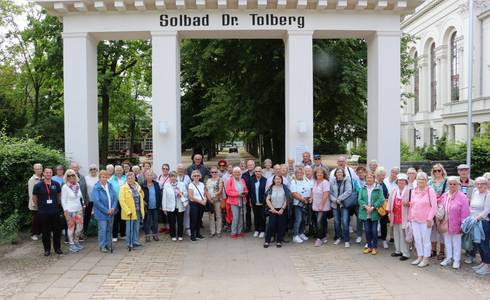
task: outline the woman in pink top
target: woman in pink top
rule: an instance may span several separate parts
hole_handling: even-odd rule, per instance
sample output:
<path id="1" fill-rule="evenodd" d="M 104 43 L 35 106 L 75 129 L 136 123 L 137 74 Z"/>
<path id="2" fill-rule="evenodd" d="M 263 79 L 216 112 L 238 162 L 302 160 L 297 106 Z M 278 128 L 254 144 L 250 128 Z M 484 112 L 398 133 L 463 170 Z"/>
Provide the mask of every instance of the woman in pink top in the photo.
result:
<path id="1" fill-rule="evenodd" d="M 329 194 L 330 186 L 329 182 L 326 180 L 327 176 L 327 171 L 324 167 L 319 167 L 315 169 L 314 176 L 314 182 L 312 190 L 312 209 L 316 215 L 317 227 L 317 238 L 315 242 L 315 246 L 318 247 L 327 242 L 326 233 L 327 235 L 327 212 L 331 210 L 329 198 Z"/>
<path id="2" fill-rule="evenodd" d="M 409 213 L 409 219 L 412 225 L 413 235 L 418 258 L 411 264 L 420 267 L 424 267 L 429 265 L 429 260 L 431 253 L 431 230 L 433 225 L 433 219 L 435 215 L 437 206 L 437 198 L 433 189 L 428 184 L 428 178 L 426 172 L 420 172 L 416 175 L 417 185 L 412 191 Z"/>
<path id="3" fill-rule="evenodd" d="M 455 269 L 459 269 L 460 265 L 462 236 L 461 231 L 461 225 L 464 219 L 470 215 L 468 199 L 465 194 L 459 191 L 460 182 L 458 177 L 452 176 L 447 179 L 447 184 L 449 188 L 448 192 L 444 193 L 441 198 L 441 203 L 445 211 L 444 221 L 448 221 L 448 231 L 443 234 L 445 247 L 445 259 L 441 262 L 441 266 L 447 266 L 453 261 L 452 267 Z"/>

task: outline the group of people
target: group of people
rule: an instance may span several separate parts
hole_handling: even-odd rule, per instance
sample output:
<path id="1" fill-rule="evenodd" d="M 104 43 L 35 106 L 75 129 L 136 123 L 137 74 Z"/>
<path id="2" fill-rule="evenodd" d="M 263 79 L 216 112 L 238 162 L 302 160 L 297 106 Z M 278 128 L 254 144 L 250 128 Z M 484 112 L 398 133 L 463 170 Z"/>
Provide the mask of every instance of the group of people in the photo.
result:
<path id="1" fill-rule="evenodd" d="M 273 241 L 278 248 L 282 247 L 288 230 L 292 232 L 292 242 L 300 244 L 313 237 L 315 247 L 327 244 L 328 220 L 333 219 L 333 244 L 337 245 L 343 242 L 346 248 L 351 247 L 350 233 L 355 231 L 355 242 L 360 244 L 365 237 L 364 254 L 377 255 L 379 239 L 383 248 L 389 248 L 389 233 L 393 239 L 395 251 L 390 255 L 403 261 L 409 259 L 413 249 L 417 258 L 411 263 L 420 267 L 428 266 L 430 257 L 436 257 L 442 266 L 460 267 L 463 248 L 466 254 L 465 263 L 475 263 L 476 252 L 480 253 L 481 263 L 473 267 L 478 274 L 490 274 L 490 193 L 488 189 L 489 172 L 473 181 L 469 176 L 469 165 L 458 165 L 458 176 L 448 176 L 440 163 L 433 166 L 428 176 L 424 171 L 410 168 L 403 175 L 396 166 L 388 171 L 372 160 L 366 168 L 360 166 L 355 169 L 346 165 L 346 157 L 338 157 L 336 168 L 330 170 L 322 163 L 320 155 L 311 156 L 305 151 L 302 161 L 296 164 L 292 158 L 287 163 L 272 165 L 272 160 L 266 159 L 261 168 L 252 160 L 240 162 L 240 166 L 233 166 L 222 160 L 210 168 L 206 167 L 200 154 L 194 155 L 191 166 L 177 165 L 174 172 L 167 163 L 162 165 L 161 174 L 157 176 L 150 163 L 132 167 L 127 163 L 120 166 L 109 165 L 99 172 L 96 165 L 90 165 L 88 176 L 80 176 L 78 163 L 73 162 L 66 172 L 61 165 L 55 169 L 56 176 L 52 176 L 52 169 L 34 165 L 34 174 L 29 180 L 29 208 L 33 211 L 32 238 L 36 240 L 41 231 L 45 255 L 50 255 L 52 234 L 54 251 L 60 255 L 61 229 L 65 229 L 65 239 L 71 252 L 79 252 L 92 215 L 97 222 L 99 247 L 102 252 L 112 251 L 112 244 L 119 236 L 124 237 L 129 250 L 140 246 L 139 231 L 142 223 L 146 242 L 159 241 L 159 233 L 168 231 L 172 241 L 182 241 L 186 232 L 192 241 L 202 240 L 203 216 L 206 211 L 209 217 L 209 237 L 222 237 L 224 231 L 229 231 L 232 239 L 242 238 L 253 229 L 253 238 L 264 238 L 263 248 L 268 248 Z M 160 222 L 164 224 L 159 232 Z"/>

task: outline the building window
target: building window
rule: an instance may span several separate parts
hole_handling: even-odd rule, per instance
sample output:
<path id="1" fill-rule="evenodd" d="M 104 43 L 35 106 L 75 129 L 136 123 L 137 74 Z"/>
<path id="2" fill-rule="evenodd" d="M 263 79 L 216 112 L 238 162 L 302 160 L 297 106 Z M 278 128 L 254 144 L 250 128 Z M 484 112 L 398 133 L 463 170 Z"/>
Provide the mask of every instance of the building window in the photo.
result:
<path id="1" fill-rule="evenodd" d="M 456 36 L 457 32 L 455 32 L 451 35 L 450 44 L 450 50 L 451 84 L 451 101 L 458 101 L 459 99 L 459 64 L 458 66 L 459 61 L 457 43 Z"/>
<path id="2" fill-rule="evenodd" d="M 437 85 L 436 72 L 436 65 L 435 48 L 435 44 L 434 42 L 431 46 L 430 51 L 430 86 L 431 90 L 430 103 L 430 112 L 435 111 L 437 102 L 436 101 L 436 95 L 437 97 L 436 90 Z"/>
<path id="3" fill-rule="evenodd" d="M 414 112 L 415 114 L 419 112 L 419 75 L 418 60 L 418 56 L 417 52 L 415 52 L 414 57 L 414 86 L 413 94 L 414 92 Z"/>

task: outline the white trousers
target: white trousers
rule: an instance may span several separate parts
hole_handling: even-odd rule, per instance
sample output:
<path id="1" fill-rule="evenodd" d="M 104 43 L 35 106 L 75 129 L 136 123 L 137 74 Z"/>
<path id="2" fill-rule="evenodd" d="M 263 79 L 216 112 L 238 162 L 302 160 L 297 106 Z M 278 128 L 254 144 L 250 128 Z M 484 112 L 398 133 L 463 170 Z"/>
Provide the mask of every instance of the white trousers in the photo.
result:
<path id="1" fill-rule="evenodd" d="M 405 234 L 404 229 L 403 229 L 401 224 L 394 224 L 393 227 L 393 232 L 395 247 L 397 253 L 401 253 L 406 257 L 410 257 L 410 252 L 409 247 L 405 239 Z"/>
<path id="2" fill-rule="evenodd" d="M 431 256 L 431 228 L 428 228 L 426 223 L 419 223 L 412 221 L 411 224 L 412 224 L 413 236 L 418 257 L 427 257 L 427 258 Z"/>
<path id="3" fill-rule="evenodd" d="M 446 233 L 442 236 L 444 236 L 445 250 L 445 254 L 446 258 L 451 258 L 456 262 L 460 262 L 461 257 L 462 235 L 463 234 L 450 234 Z"/>

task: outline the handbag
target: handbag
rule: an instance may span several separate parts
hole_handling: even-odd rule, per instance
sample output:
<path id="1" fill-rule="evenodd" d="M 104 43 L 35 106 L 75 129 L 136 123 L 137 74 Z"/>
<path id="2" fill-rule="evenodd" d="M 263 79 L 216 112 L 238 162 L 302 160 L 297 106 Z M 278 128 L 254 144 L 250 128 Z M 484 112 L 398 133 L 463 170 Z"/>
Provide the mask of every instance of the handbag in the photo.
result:
<path id="1" fill-rule="evenodd" d="M 413 241 L 413 231 L 412 226 L 410 221 L 408 221 L 405 228 L 405 241 L 408 243 L 412 243 Z M 410 188 L 409 193 L 409 204 L 411 200 L 411 194 L 412 190 Z"/>
<path id="2" fill-rule="evenodd" d="M 344 207 L 348 209 L 358 206 L 358 190 L 357 180 L 355 185 L 354 183 L 354 179 L 353 181 L 352 176 L 349 168 L 347 167 L 351 183 L 352 191 L 348 198 L 344 199 L 343 202 Z"/>
<path id="3" fill-rule="evenodd" d="M 204 211 L 213 214 L 214 212 L 214 205 L 211 203 L 207 201 L 205 205 L 204 206 Z M 205 199 L 198 188 L 196 184 L 193 182 L 192 184 L 195 186 L 198 192 L 203 200 Z"/>
<path id="4" fill-rule="evenodd" d="M 443 218 L 438 220 L 437 225 L 437 231 L 442 234 L 447 233 L 449 228 L 449 215 L 446 209 L 448 207 L 449 203 L 449 198 L 446 198 L 445 205 L 441 206 L 438 206 L 438 211 L 439 213 L 439 208 L 442 208 L 443 212 Z"/>

